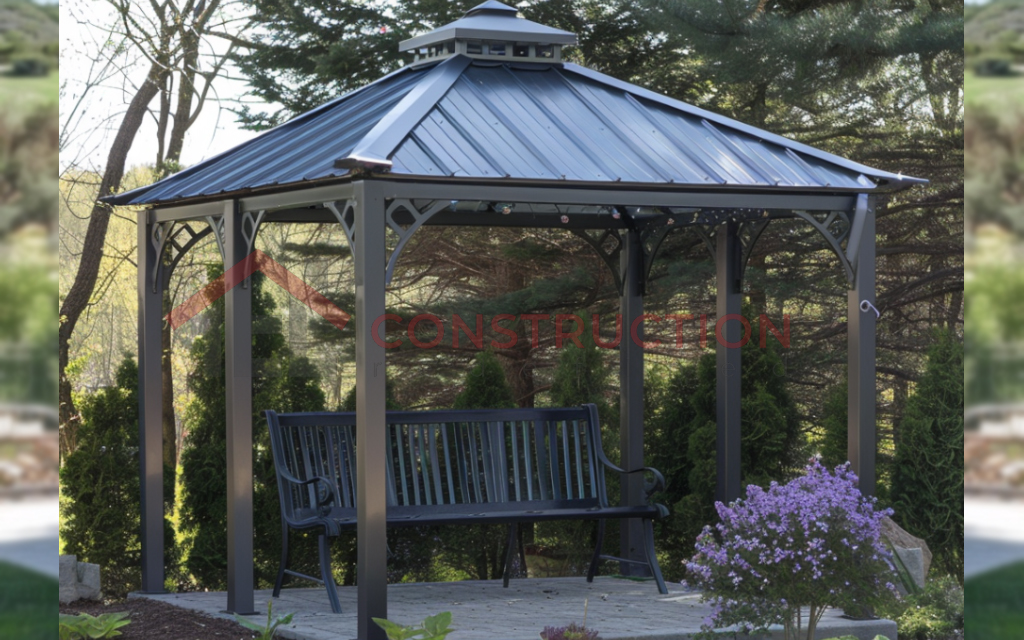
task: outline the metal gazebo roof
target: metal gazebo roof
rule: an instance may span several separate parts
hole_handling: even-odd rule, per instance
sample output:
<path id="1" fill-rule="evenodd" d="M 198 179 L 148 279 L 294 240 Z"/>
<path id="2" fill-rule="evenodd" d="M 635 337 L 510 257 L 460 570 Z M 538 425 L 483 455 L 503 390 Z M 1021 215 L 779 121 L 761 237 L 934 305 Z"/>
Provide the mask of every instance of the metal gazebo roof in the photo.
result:
<path id="1" fill-rule="evenodd" d="M 377 81 L 315 109 L 226 152 L 154 184 L 106 199 L 114 205 L 151 205 L 305 187 L 350 178 L 357 168 L 389 172 L 391 177 L 501 181 L 537 181 L 593 185 L 609 183 L 667 187 L 857 192 L 890 190 L 925 181 L 874 169 L 670 98 L 572 63 L 484 59 L 456 52 L 440 61 L 405 67 Z M 534 24 L 493 8 L 484 17 L 491 23 Z"/>

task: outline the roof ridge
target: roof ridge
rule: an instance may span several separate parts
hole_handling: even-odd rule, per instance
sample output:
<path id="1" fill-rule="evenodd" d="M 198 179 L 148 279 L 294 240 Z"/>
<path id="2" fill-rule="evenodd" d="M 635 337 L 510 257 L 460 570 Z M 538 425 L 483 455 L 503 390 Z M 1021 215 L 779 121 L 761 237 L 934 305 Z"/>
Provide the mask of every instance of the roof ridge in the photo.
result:
<path id="1" fill-rule="evenodd" d="M 406 95 L 358 141 L 347 155 L 334 161 L 334 167 L 349 169 L 371 167 L 391 168 L 392 164 L 390 157 L 410 134 L 448 92 L 472 61 L 468 56 L 457 54 L 444 60 L 429 70 Z"/>
<path id="2" fill-rule="evenodd" d="M 904 175 L 873 168 L 774 133 L 759 129 L 739 121 L 654 92 L 639 86 L 629 83 L 577 64 L 566 62 L 562 68 L 585 78 L 599 82 L 629 94 L 673 108 L 715 124 L 723 125 L 741 133 L 832 164 L 847 170 L 901 184 L 927 184 L 928 180 Z"/>

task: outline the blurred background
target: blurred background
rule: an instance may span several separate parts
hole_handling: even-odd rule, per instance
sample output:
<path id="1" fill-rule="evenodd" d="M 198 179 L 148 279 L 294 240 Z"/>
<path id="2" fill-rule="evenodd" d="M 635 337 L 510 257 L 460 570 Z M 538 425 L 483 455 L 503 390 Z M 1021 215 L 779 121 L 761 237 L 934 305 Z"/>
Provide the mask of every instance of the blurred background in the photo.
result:
<path id="1" fill-rule="evenodd" d="M 965 6 L 965 270 L 965 473 L 964 482 L 966 625 L 968 638 L 1024 638 L 1024 614 L 1020 613 L 1024 596 L 1024 2 L 1000 0 Z"/>
<path id="2" fill-rule="evenodd" d="M 38 4 L 27 0 L 0 0 L 0 638 L 53 637 L 52 623 L 56 608 L 58 498 L 57 381 L 56 345 L 53 332 L 57 324 L 57 238 L 56 233 L 58 154 L 58 46 L 57 5 Z M 38 624 L 44 614 L 48 616 L 49 636 L 40 635 Z"/>
<path id="3" fill-rule="evenodd" d="M 1024 489 L 1024 75 L 1024 2 L 1004 0 L 965 7 L 965 49 L 966 53 L 965 192 L 965 294 L 968 301 L 965 312 L 966 374 L 966 415 L 965 484 L 970 491 L 1013 492 Z"/>

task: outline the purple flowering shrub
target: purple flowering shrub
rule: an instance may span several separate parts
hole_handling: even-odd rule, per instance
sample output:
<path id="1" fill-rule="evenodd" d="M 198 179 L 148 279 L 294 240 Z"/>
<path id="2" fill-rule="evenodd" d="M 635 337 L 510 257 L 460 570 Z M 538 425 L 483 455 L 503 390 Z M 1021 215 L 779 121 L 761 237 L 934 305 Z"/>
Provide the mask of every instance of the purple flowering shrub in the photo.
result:
<path id="1" fill-rule="evenodd" d="M 892 511 L 874 509 L 875 498 L 865 498 L 856 487 L 857 477 L 845 464 L 831 472 L 814 459 L 806 468 L 807 474 L 783 485 L 773 482 L 768 490 L 748 485 L 746 498 L 727 505 L 715 503 L 721 521 L 714 528 L 706 527 L 696 540 L 696 554 L 686 563 L 690 583 L 704 590 L 702 600 L 714 604 L 713 614 L 704 620 L 703 631 L 709 635 L 714 628 L 735 625 L 749 632 L 764 632 L 771 623 L 783 625 L 787 640 L 800 638 L 806 621 L 806 638 L 812 638 L 818 622 L 827 607 L 841 607 L 847 610 L 866 610 L 887 599 L 896 589 L 890 580 L 891 570 L 888 552 L 880 537 L 880 520 Z"/>

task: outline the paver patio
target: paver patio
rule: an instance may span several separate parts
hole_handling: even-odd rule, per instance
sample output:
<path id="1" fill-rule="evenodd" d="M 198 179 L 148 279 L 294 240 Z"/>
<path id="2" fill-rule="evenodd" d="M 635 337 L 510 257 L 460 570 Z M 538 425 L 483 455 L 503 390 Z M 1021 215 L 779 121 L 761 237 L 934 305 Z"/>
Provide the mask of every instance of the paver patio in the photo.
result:
<path id="1" fill-rule="evenodd" d="M 470 581 L 443 583 L 396 584 L 388 587 L 388 618 L 403 624 L 417 624 L 425 618 L 443 611 L 452 612 L 454 630 L 448 640 L 536 640 L 545 626 L 561 626 L 583 621 L 584 603 L 587 602 L 587 626 L 599 631 L 602 640 L 683 640 L 698 629 L 712 607 L 699 603 L 699 595 L 670 584 L 670 593 L 663 597 L 651 583 L 599 576 L 591 585 L 581 578 L 514 579 L 508 589 L 502 588 L 500 581 Z M 276 614 L 295 613 L 292 624 L 280 630 L 279 637 L 294 640 L 349 640 L 356 637 L 356 588 L 344 587 L 338 589 L 344 614 L 332 614 L 324 588 L 285 589 L 273 607 Z M 855 621 L 843 618 L 840 611 L 827 611 L 815 636 L 820 639 L 849 635 L 868 640 L 879 634 L 896 640 L 896 623 L 887 620 Z M 222 592 L 199 592 L 178 594 L 138 595 L 225 618 L 226 594 Z M 270 590 L 258 590 L 255 601 L 265 620 L 266 603 L 271 597 Z M 781 638 L 781 629 L 772 637 Z"/>

